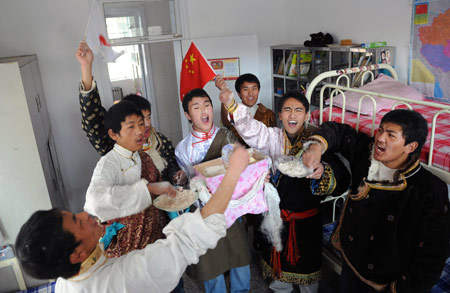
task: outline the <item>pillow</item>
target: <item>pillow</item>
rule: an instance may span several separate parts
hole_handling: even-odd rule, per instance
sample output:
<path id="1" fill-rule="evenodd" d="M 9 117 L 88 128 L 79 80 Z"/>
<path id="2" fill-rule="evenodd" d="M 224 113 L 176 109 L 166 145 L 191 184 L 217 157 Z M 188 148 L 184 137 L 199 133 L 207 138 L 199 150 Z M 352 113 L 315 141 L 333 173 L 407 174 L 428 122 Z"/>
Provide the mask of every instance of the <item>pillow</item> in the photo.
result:
<path id="1" fill-rule="evenodd" d="M 420 101 L 424 99 L 424 95 L 413 88 L 402 83 L 384 74 L 380 74 L 375 80 L 359 88 L 359 89 L 402 97 Z M 358 109 L 359 100 L 364 94 L 353 92 L 345 92 L 346 102 L 346 110 L 357 113 Z M 398 101 L 389 99 L 377 97 L 373 97 L 376 101 L 376 113 L 384 109 L 390 109 Z M 372 116 L 373 112 L 373 103 L 369 98 L 365 98 L 362 103 L 360 114 Z M 333 97 L 333 105 L 342 108 L 343 104 L 342 94 Z M 326 103 L 329 104 L 329 99 Z"/>

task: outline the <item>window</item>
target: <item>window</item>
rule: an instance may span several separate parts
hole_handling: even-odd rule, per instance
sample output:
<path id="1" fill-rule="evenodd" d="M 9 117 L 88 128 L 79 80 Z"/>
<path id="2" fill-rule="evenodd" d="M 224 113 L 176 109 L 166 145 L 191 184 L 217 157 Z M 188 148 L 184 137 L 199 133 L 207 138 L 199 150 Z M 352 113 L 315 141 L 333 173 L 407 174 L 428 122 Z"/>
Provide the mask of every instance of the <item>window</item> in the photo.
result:
<path id="1" fill-rule="evenodd" d="M 117 50 L 126 52 L 117 59 L 115 63 L 108 63 L 107 66 L 112 95 L 114 100 L 118 100 L 129 94 L 138 94 L 149 100 L 152 105 L 152 125 L 175 143 L 182 139 L 180 108 L 173 106 L 179 104 L 177 77 L 177 71 L 175 67 L 175 59 L 182 59 L 180 47 L 181 34 L 180 17 L 178 0 L 157 0 L 112 2 L 115 0 L 105 0 L 110 2 L 103 5 L 108 37 L 112 46 Z"/>

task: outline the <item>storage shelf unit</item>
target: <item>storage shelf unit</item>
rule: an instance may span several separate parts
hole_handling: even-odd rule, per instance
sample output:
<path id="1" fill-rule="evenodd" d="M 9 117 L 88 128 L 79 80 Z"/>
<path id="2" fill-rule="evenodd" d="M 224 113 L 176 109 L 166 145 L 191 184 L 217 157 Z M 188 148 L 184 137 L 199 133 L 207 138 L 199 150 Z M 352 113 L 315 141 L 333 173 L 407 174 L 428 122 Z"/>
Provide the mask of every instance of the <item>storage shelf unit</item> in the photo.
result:
<path id="1" fill-rule="evenodd" d="M 294 89 L 306 89 L 311 81 L 319 74 L 326 71 L 344 68 L 348 68 L 371 64 L 386 63 L 393 66 L 395 59 L 395 47 L 389 46 L 374 48 L 350 47 L 306 47 L 299 45 L 279 45 L 271 47 L 272 80 L 273 98 L 273 104 L 276 109 L 278 100 L 285 92 Z M 311 106 L 318 106 L 318 95 L 312 95 Z M 320 87 L 315 87 L 318 92 Z M 277 115 L 278 109 L 275 110 Z M 333 83 L 333 80 L 328 81 Z"/>

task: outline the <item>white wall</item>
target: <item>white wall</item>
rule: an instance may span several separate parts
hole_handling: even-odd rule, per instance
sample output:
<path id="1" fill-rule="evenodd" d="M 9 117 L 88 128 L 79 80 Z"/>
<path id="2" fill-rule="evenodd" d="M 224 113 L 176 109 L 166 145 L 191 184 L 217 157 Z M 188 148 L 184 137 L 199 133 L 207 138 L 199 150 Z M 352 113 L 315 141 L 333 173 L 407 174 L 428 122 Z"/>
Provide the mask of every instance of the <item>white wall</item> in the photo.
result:
<path id="1" fill-rule="evenodd" d="M 270 73 L 270 46 L 284 44 L 301 44 L 310 38 L 309 34 L 321 31 L 331 33 L 337 40 L 351 38 L 356 42 L 388 41 L 388 45 L 395 46 L 397 51 L 396 66 L 401 81 L 406 82 L 408 66 L 412 5 L 412 0 L 399 0 L 395 1 L 385 0 L 372 1 L 366 0 L 268 0 L 264 1 L 252 0 L 245 1 L 235 0 L 228 0 L 225 6 L 223 1 L 215 0 L 204 1 L 198 0 L 189 0 L 189 25 L 192 38 L 212 37 L 249 34 L 256 34 L 259 42 L 259 57 L 260 79 L 262 86 L 260 97 L 262 102 L 268 106 L 272 106 L 272 101 L 270 89 L 271 84 Z M 208 18 L 212 14 L 214 21 L 206 24 L 204 20 Z"/>
<path id="2" fill-rule="evenodd" d="M 272 103 L 271 87 L 270 46 L 285 43 L 287 35 L 285 30 L 286 25 L 289 21 L 285 16 L 285 0 L 268 0 L 264 1 L 256 0 L 230 0 L 226 1 L 214 0 L 205 1 L 199 0 L 188 0 L 188 8 L 190 35 L 192 39 L 212 37 L 220 37 L 242 35 L 251 35 L 256 34 L 259 44 L 259 73 L 258 77 L 261 83 L 261 89 L 259 101 L 267 106 L 271 107 Z"/>
<path id="3" fill-rule="evenodd" d="M 386 40 L 389 44 L 397 47 L 397 66 L 401 80 L 406 80 L 411 12 L 411 0 L 398 0 L 394 1 L 382 0 L 375 1 L 361 0 L 265 0 L 230 0 L 226 1 L 212 0 L 188 0 L 187 5 L 191 38 L 218 37 L 257 34 L 259 46 L 259 76 L 262 85 L 260 101 L 270 107 L 272 103 L 270 84 L 270 46 L 287 43 L 303 43 L 312 32 L 327 31 L 339 38 L 351 38 L 357 41 L 375 41 Z M 74 56 L 75 49 L 85 30 L 89 9 L 89 0 L 2 0 L 0 4 L 0 57 L 30 54 L 37 54 L 40 69 L 58 155 L 69 202 L 74 211 L 80 211 L 83 205 L 85 193 L 94 167 L 99 157 L 86 139 L 80 127 L 80 117 L 77 88 L 80 77 L 79 66 Z M 99 75 L 98 64 L 94 63 L 94 77 Z"/>
<path id="4" fill-rule="evenodd" d="M 0 3 L 0 57 L 30 54 L 37 54 L 48 109 L 63 178 L 67 193 L 69 202 L 75 211 L 82 209 L 85 194 L 93 168 L 99 157 L 86 139 L 80 127 L 80 115 L 77 88 L 80 77 L 79 66 L 74 54 L 78 41 L 83 38 L 89 10 L 89 1 L 67 0 L 60 1 L 42 0 L 38 2 L 31 0 L 6 0 Z M 96 65 L 93 74 L 98 75 Z"/>

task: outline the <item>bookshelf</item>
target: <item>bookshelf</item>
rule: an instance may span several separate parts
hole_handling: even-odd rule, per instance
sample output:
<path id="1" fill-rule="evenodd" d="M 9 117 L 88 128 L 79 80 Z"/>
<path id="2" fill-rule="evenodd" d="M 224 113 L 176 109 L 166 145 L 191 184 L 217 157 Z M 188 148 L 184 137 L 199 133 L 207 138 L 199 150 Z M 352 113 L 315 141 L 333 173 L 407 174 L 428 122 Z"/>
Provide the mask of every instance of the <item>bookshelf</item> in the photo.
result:
<path id="1" fill-rule="evenodd" d="M 295 89 L 307 88 L 310 82 L 318 75 L 326 71 L 360 66 L 377 63 L 387 63 L 393 66 L 395 65 L 395 47 L 389 46 L 374 48 L 350 47 L 337 46 L 323 47 L 306 47 L 298 45 L 278 45 L 271 47 L 272 80 L 273 98 L 273 105 L 276 115 L 278 114 L 277 103 L 284 93 L 290 90 Z M 316 87 L 317 94 L 312 95 L 311 106 L 318 106 L 319 100 L 318 93 L 321 87 Z M 331 79 L 327 82 L 334 82 Z"/>

